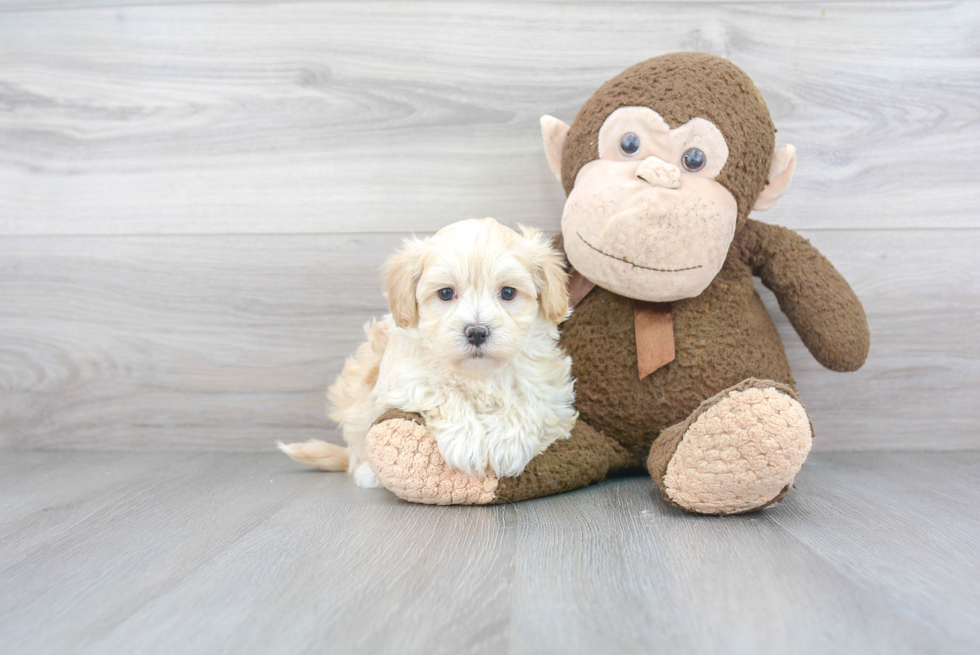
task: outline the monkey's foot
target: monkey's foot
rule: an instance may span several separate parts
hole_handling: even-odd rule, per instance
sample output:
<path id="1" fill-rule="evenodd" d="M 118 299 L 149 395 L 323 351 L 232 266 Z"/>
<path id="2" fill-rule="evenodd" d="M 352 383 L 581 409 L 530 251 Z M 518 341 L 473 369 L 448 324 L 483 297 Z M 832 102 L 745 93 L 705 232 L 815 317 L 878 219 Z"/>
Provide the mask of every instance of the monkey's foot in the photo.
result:
<path id="1" fill-rule="evenodd" d="M 495 500 L 498 480 L 491 471 L 487 477 L 470 477 L 458 470 L 450 468 L 443 459 L 434 438 L 426 427 L 415 420 L 413 415 L 401 413 L 403 417 L 381 420 L 372 427 L 367 436 L 368 459 L 382 485 L 400 498 L 415 503 L 445 505 L 476 505 L 489 504 Z"/>
<path id="2" fill-rule="evenodd" d="M 810 450 L 812 438 L 812 425 L 794 390 L 786 385 L 767 380 L 749 379 L 708 399 L 686 420 L 664 430 L 653 445 L 648 461 L 648 469 L 666 499 L 673 504 L 689 511 L 706 514 L 737 514 L 753 511 L 779 502 L 788 493 Z"/>

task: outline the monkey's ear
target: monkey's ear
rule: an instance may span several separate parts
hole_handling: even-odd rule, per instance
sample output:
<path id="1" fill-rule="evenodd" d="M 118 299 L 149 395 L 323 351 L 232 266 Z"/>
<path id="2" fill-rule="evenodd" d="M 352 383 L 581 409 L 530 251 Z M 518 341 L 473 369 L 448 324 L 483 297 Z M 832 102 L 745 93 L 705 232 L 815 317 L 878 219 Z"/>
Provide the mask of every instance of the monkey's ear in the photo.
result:
<path id="1" fill-rule="evenodd" d="M 410 327 L 418 321 L 418 308 L 416 298 L 416 289 L 421 272 L 421 258 L 424 241 L 417 239 L 406 240 L 404 248 L 395 253 L 384 265 L 383 286 L 390 312 L 397 326 L 403 328 Z"/>
<path id="2" fill-rule="evenodd" d="M 569 125 L 550 115 L 543 115 L 540 120 L 545 152 L 549 166 L 559 182 L 562 183 L 561 164 L 563 146 L 570 127 Z"/>
<path id="3" fill-rule="evenodd" d="M 788 188 L 792 180 L 796 162 L 796 151 L 793 145 L 784 145 L 774 152 L 768 177 L 768 182 L 759 195 L 753 207 L 757 211 L 764 211 L 772 207 Z"/>

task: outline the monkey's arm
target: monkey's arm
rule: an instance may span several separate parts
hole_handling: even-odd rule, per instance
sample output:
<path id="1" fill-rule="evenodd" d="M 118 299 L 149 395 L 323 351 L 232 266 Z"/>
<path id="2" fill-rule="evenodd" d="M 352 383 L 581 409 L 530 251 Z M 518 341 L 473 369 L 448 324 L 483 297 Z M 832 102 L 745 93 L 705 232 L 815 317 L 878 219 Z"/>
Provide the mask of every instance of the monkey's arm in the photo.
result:
<path id="1" fill-rule="evenodd" d="M 405 501 L 427 504 L 497 504 L 556 494 L 603 480 L 611 472 L 636 464 L 626 451 L 618 444 L 579 421 L 573 429 L 569 439 L 555 442 L 545 451 L 533 459 L 518 477 L 498 479 L 492 472 L 485 477 L 469 477 L 445 464 L 434 438 L 425 427 L 423 418 L 417 414 L 391 410 L 376 420 L 367 437 L 369 461 L 383 486 Z"/>
<path id="2" fill-rule="evenodd" d="M 860 302 L 844 278 L 810 242 L 789 229 L 749 219 L 740 234 L 746 261 L 765 286 L 773 291 L 782 309 L 813 356 L 824 366 L 836 371 L 853 371 L 859 369 L 867 358 L 870 340 L 866 315 Z"/>
<path id="3" fill-rule="evenodd" d="M 530 461 L 522 473 L 516 477 L 500 479 L 494 503 L 512 502 L 561 493 L 604 480 L 609 473 L 636 465 L 629 453 L 620 445 L 579 420 L 567 440 L 556 441 L 543 452 Z"/>

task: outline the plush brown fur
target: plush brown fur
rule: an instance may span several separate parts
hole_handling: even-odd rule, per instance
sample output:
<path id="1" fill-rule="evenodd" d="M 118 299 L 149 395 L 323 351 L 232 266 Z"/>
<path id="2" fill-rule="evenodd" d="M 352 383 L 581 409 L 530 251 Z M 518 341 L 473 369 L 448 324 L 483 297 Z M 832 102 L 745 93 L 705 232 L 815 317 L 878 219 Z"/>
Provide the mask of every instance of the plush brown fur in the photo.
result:
<path id="1" fill-rule="evenodd" d="M 606 118 L 619 107 L 644 106 L 656 110 L 672 129 L 698 117 L 710 120 L 722 133 L 729 147 L 729 159 L 716 180 L 732 193 L 739 206 L 739 224 L 746 218 L 757 196 L 765 184 L 775 146 L 775 129 L 762 96 L 746 73 L 726 59 L 700 53 L 687 52 L 668 54 L 634 65 L 603 85 L 583 105 L 571 126 L 562 152 L 562 181 L 566 194 L 570 193 L 580 168 L 598 157 L 597 145 L 599 130 Z"/>
<path id="2" fill-rule="evenodd" d="M 556 493 L 597 481 L 614 471 L 645 466 L 661 487 L 668 465 L 701 403 L 735 386 L 766 384 L 796 398 L 791 370 L 777 330 L 753 286 L 753 275 L 774 292 L 782 308 L 816 360 L 836 371 L 856 371 L 867 358 L 870 340 L 864 310 L 845 280 L 809 242 L 790 230 L 746 218 L 767 181 L 774 149 L 774 129 L 764 100 L 746 73 L 725 59 L 700 53 L 680 53 L 652 59 L 630 68 L 601 87 L 581 108 L 562 146 L 561 175 L 566 194 L 571 191 L 580 168 L 597 157 L 598 131 L 607 117 L 619 107 L 646 106 L 659 113 L 672 129 L 698 117 L 711 121 L 725 136 L 730 156 L 716 179 L 738 202 L 736 233 L 721 271 L 700 295 L 672 303 L 676 359 L 641 380 L 637 374 L 634 301 L 597 286 L 584 298 L 561 328 L 561 344 L 572 357 L 580 420 L 570 440 L 556 443 L 533 460 L 518 478 L 499 480 L 496 503 Z M 789 490 L 789 484 L 766 505 L 780 500 Z"/>
<path id="3" fill-rule="evenodd" d="M 582 421 L 573 428 L 570 439 L 554 442 L 546 452 L 532 460 L 520 476 L 500 479 L 495 493 L 497 497 L 494 503 L 512 502 L 565 492 L 605 479 L 609 472 L 623 469 L 634 463 L 634 458 L 619 444 L 597 432 Z"/>
<path id="4" fill-rule="evenodd" d="M 678 53 L 652 59 L 632 67 L 602 86 L 585 104 L 571 126 L 563 148 L 562 181 L 568 194 L 581 167 L 596 158 L 599 127 L 613 110 L 626 106 L 647 106 L 658 112 L 673 129 L 697 116 L 712 121 L 724 135 L 730 151 L 728 162 L 716 179 L 732 193 L 739 207 L 736 234 L 723 269 L 701 295 L 672 303 L 676 359 L 642 380 L 638 380 L 633 301 L 598 287 L 585 297 L 562 328 L 561 344 L 572 357 L 580 420 L 623 448 L 629 456 L 612 462 L 604 453 L 607 446 L 596 446 L 595 456 L 553 446 L 529 465 L 558 473 L 575 462 L 594 461 L 592 476 L 579 470 L 574 479 L 595 481 L 618 468 L 647 465 L 649 460 L 663 464 L 648 470 L 660 479 L 684 432 L 683 423 L 707 399 L 750 378 L 762 378 L 792 392 L 794 381 L 781 339 L 752 282 L 755 274 L 776 294 L 780 305 L 817 360 L 837 371 L 857 370 L 867 358 L 870 340 L 863 308 L 845 280 L 808 241 L 788 229 L 746 219 L 766 181 L 774 148 L 774 130 L 765 102 L 747 74 L 726 60 L 701 53 Z M 546 494 L 566 485 L 540 475 L 526 474 L 507 484 L 520 485 L 523 498 Z M 651 447 L 659 437 L 674 442 L 658 450 L 662 457 L 651 459 Z M 789 491 L 788 487 L 770 502 L 776 502 Z"/>
<path id="5" fill-rule="evenodd" d="M 378 425 L 378 424 L 388 420 L 399 419 L 405 419 L 416 423 L 419 425 L 425 425 L 425 422 L 421 414 L 414 412 L 408 412 L 398 409 L 389 409 L 376 419 L 372 425 Z"/>
<path id="6" fill-rule="evenodd" d="M 594 289 L 575 310 L 571 318 L 562 326 L 561 344 L 572 357 L 576 391 L 576 406 L 582 419 L 626 447 L 640 465 L 645 462 L 653 442 L 664 428 L 685 419 L 704 399 L 749 377 L 767 378 L 791 385 L 795 383 L 777 330 L 754 289 L 751 271 L 746 263 L 730 256 L 720 273 L 703 293 L 694 298 L 673 303 L 675 360 L 642 380 L 638 380 L 633 301 L 601 288 Z M 742 329 L 731 329 L 735 319 Z"/>
<path id="7" fill-rule="evenodd" d="M 610 462 L 600 450 L 590 481 L 622 468 L 647 465 L 653 444 L 664 430 L 687 419 L 705 400 L 749 378 L 764 378 L 792 390 L 795 383 L 778 331 L 753 286 L 753 272 L 759 272 L 765 284 L 776 291 L 781 305 L 819 362 L 837 371 L 855 370 L 865 361 L 870 343 L 864 311 L 844 279 L 805 239 L 785 228 L 748 220 L 736 237 L 723 270 L 700 296 L 673 303 L 676 359 L 643 380 L 638 380 L 632 300 L 597 287 L 582 301 L 562 328 L 561 344 L 572 357 L 580 422 L 596 428 L 626 450 L 630 458 Z M 545 459 L 554 471 L 568 465 L 563 460 L 582 457 L 582 452 L 564 452 L 552 447 L 528 466 L 543 466 Z M 524 498 L 553 493 L 554 481 L 537 484 L 539 493 L 532 493 L 529 482 L 523 482 Z M 793 276 L 801 260 L 809 266 L 806 276 Z M 676 431 L 675 439 L 673 451 L 684 431 Z M 833 289 L 831 294 L 807 291 Z M 822 298 L 815 306 L 807 301 Z"/>
<path id="8" fill-rule="evenodd" d="M 737 234 L 724 268 L 700 296 L 672 303 L 676 359 L 641 381 L 637 377 L 633 301 L 597 287 L 583 300 L 562 328 L 561 344 L 572 357 L 580 418 L 617 441 L 643 462 L 660 431 L 686 418 L 703 400 L 747 378 L 763 378 L 794 386 L 793 377 L 780 337 L 753 284 L 753 271 L 761 273 L 764 284 L 777 291 L 782 307 L 820 362 L 836 370 L 856 370 L 868 355 L 869 337 L 862 307 L 843 278 L 805 239 L 785 228 L 749 220 Z M 807 292 L 811 289 L 834 290 L 831 294 Z M 801 262 L 807 265 L 805 276 L 798 275 Z"/>

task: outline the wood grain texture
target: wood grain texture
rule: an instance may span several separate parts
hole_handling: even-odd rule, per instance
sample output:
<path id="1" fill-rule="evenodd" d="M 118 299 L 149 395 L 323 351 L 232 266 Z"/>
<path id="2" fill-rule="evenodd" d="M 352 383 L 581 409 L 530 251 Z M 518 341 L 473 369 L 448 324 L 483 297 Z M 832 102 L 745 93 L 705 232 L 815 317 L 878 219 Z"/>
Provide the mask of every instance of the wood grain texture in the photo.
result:
<path id="1" fill-rule="evenodd" d="M 128 0 L 0 1 L 0 448 L 266 449 L 277 439 L 338 438 L 324 414 L 323 391 L 359 340 L 362 321 L 384 311 L 376 268 L 408 231 L 427 232 L 460 218 L 486 215 L 556 231 L 564 197 L 544 161 L 536 120 L 545 112 L 570 120 L 589 93 L 625 66 L 665 51 L 692 49 L 727 55 L 751 73 L 768 100 L 783 143 L 795 143 L 801 156 L 794 187 L 763 219 L 801 230 L 838 265 L 867 306 L 872 328 L 872 358 L 859 374 L 837 375 L 816 365 L 764 289 L 817 427 L 816 450 L 976 449 L 980 376 L 978 252 L 980 191 L 980 77 L 977 73 L 980 3 L 890 1 L 858 3 L 771 2 L 625 3 L 573 2 L 137 2 Z"/>
<path id="2" fill-rule="evenodd" d="M 352 236 L 7 239 L 0 242 L 0 363 L 0 443 L 22 447 L 106 447 L 149 448 L 184 447 L 269 449 L 276 441 L 323 436 L 330 425 L 325 417 L 325 389 L 363 337 L 362 324 L 386 311 L 377 268 L 400 241 L 401 235 Z"/>
<path id="3" fill-rule="evenodd" d="M 536 121 L 547 112 L 569 121 L 594 88 L 630 64 L 664 52 L 701 49 L 730 57 L 756 79 L 772 110 L 781 143 L 794 142 L 801 156 L 794 188 L 772 213 L 774 222 L 811 229 L 977 227 L 980 82 L 977 69 L 980 5 L 971 2 L 775 3 L 552 3 L 460 2 L 417 3 L 334 2 L 324 3 L 45 3 L 46 11 L 30 11 L 24 2 L 6 2 L 0 31 L 0 234 L 324 233 L 435 229 L 455 218 L 490 215 L 556 229 L 563 198 L 545 163 Z"/>
<path id="4" fill-rule="evenodd" d="M 773 295 L 756 282 L 784 342 L 804 402 L 816 425 L 814 446 L 815 450 L 917 449 L 980 449 L 980 405 L 975 400 L 980 389 L 980 344 L 975 327 L 980 321 L 980 232 L 974 230 L 906 232 L 851 231 L 835 233 L 801 231 L 844 275 L 866 308 L 871 334 L 871 348 L 866 366 L 854 373 L 836 373 L 823 368 L 812 358 L 781 311 Z"/>
<path id="5" fill-rule="evenodd" d="M 338 437 L 325 415 L 324 391 L 363 336 L 361 324 L 385 312 L 377 268 L 400 241 L 401 234 L 329 236 L 31 237 L 0 239 L 0 446 L 11 448 L 76 448 L 265 450 L 276 442 Z M 804 400 L 816 424 L 815 450 L 980 449 L 980 410 L 975 397 L 980 384 L 980 348 L 974 327 L 980 322 L 980 232 L 972 230 L 848 231 L 803 232 L 848 278 L 868 311 L 873 343 L 868 364 L 858 373 L 838 374 L 820 367 L 802 345 L 768 291 L 762 289 L 785 342 Z"/>
<path id="6" fill-rule="evenodd" d="M 383 490 L 357 490 L 345 475 L 305 471 L 281 455 L 237 454 L 8 453 L 0 453 L 0 471 L 29 470 L 34 474 L 0 478 L 0 500 L 13 496 L 29 501 L 0 506 L 0 640 L 5 654 L 68 653 L 548 653 L 974 653 L 980 646 L 980 569 L 977 471 L 980 453 L 813 454 L 786 502 L 765 512 L 737 517 L 697 517 L 665 505 L 647 478 L 622 478 L 560 496 L 495 507 L 431 507 L 405 504 Z"/>
<path id="7" fill-rule="evenodd" d="M 227 0 L 0 0 L 0 12 L 44 11 L 70 9 L 102 9 L 111 7 L 172 6 L 227 4 Z M 754 5 L 800 3 L 813 2 L 813 0 L 691 0 L 688 4 L 703 4 L 708 5 L 744 3 Z M 335 0 L 234 0 L 235 4 L 248 5 L 324 4 Z M 540 4 L 554 6 L 584 4 L 595 4 L 596 0 L 569 0 L 559 3 L 554 0 L 525 0 L 529 4 Z M 390 3 L 390 0 L 360 0 L 360 4 L 374 4 L 382 7 Z M 864 0 L 865 4 L 879 2 L 895 5 L 911 0 Z M 852 3 L 855 0 L 826 0 L 825 5 Z M 676 0 L 647 0 L 654 4 L 677 4 Z M 448 5 L 459 0 L 449 0 Z"/>

